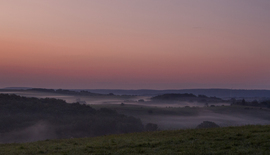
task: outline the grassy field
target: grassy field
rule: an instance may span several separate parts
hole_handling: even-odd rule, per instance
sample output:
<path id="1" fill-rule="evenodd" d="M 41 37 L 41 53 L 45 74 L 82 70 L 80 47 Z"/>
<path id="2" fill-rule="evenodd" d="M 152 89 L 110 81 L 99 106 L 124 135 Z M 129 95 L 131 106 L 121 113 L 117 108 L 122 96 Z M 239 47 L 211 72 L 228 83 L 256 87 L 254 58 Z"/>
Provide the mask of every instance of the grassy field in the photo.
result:
<path id="1" fill-rule="evenodd" d="M 269 154 L 270 150 L 270 126 L 268 125 L 260 126 L 262 125 L 249 125 L 251 126 L 230 127 L 211 129 L 193 129 L 170 131 L 166 131 L 148 132 L 117 135 L 113 135 L 91 138 L 56 140 L 49 140 L 30 143 L 14 144 L 0 144 L 0 155 L 32 155 L 39 154 L 62 155 L 98 154 L 96 155 L 111 154 L 164 154 L 168 155 L 179 154 L 246 154 Z"/>

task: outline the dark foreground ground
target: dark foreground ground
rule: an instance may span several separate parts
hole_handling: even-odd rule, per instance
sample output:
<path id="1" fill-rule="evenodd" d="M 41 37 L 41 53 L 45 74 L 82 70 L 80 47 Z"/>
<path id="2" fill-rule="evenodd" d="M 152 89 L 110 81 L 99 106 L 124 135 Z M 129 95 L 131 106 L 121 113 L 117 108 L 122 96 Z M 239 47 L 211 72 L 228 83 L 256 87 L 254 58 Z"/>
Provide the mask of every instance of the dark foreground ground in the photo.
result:
<path id="1" fill-rule="evenodd" d="M 58 140 L 49 140 L 30 143 L 12 144 L 0 144 L 0 154 L 7 155 L 32 155 L 39 154 L 62 155 L 77 154 L 75 155 L 86 154 L 128 154 L 173 154 L 221 154 L 219 155 L 228 154 L 269 154 L 270 150 L 270 125 L 250 125 L 246 126 L 217 128 L 213 129 L 193 129 L 170 131 L 165 131 L 149 132 L 114 135 L 91 138 L 70 139 Z"/>

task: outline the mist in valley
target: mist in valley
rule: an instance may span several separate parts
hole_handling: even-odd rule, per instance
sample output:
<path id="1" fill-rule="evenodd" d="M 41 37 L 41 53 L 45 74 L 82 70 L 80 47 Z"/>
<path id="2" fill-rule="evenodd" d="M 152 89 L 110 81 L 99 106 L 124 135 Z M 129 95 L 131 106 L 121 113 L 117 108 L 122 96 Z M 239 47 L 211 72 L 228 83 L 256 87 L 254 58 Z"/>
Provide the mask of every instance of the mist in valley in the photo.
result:
<path id="1" fill-rule="evenodd" d="M 41 120 L 36 123 L 22 130 L 17 130 L 10 132 L 4 133 L 0 133 L 0 143 L 18 143 L 31 142 L 49 139 L 54 139 L 58 138 L 57 134 L 55 132 L 55 126 L 45 121 L 44 121 Z"/>
<path id="2" fill-rule="evenodd" d="M 215 123 L 221 127 L 246 125 L 255 124 L 270 124 L 270 110 L 267 108 L 232 106 L 230 102 L 205 103 L 193 101 L 192 102 L 186 101 L 157 101 L 151 100 L 152 96 L 136 96 L 132 95 L 128 96 L 123 95 L 91 96 L 64 95 L 52 93 L 35 92 L 13 91 L 9 92 L 7 91 L 0 93 L 16 94 L 21 96 L 41 98 L 54 98 L 61 99 L 70 104 L 77 102 L 81 104 L 88 105 L 97 110 L 104 108 L 108 108 L 114 110 L 120 114 L 122 114 L 140 119 L 144 126 L 149 123 L 155 124 L 158 126 L 158 130 L 166 130 L 189 129 L 196 128 L 201 123 L 205 121 L 210 121 Z M 0 143 L 27 142 L 42 140 L 59 138 L 55 130 L 60 127 L 44 120 L 40 120 L 34 124 L 32 124 L 25 128 L 20 130 L 16 130 L 0 134 Z"/>
<path id="3" fill-rule="evenodd" d="M 270 119 L 263 118 L 265 117 L 265 113 L 260 116 L 254 116 L 247 114 L 223 114 L 215 113 L 211 111 L 206 111 L 202 109 L 197 116 L 183 116 L 157 115 L 141 117 L 143 122 L 152 122 L 158 124 L 160 130 L 169 130 L 184 129 L 188 129 L 195 128 L 201 123 L 205 121 L 210 121 L 215 123 L 221 127 L 235 126 L 248 125 L 256 125 L 260 124 L 261 125 L 270 124 Z M 267 117 L 270 118 L 270 116 L 268 113 Z"/>

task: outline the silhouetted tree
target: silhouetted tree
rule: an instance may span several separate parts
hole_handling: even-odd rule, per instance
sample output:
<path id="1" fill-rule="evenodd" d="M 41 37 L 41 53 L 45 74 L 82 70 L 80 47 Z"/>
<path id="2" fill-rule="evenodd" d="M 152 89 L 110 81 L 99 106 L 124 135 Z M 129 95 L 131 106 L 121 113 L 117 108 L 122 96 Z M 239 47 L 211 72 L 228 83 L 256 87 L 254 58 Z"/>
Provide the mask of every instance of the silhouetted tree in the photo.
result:
<path id="1" fill-rule="evenodd" d="M 209 121 L 202 121 L 204 122 L 200 124 L 195 128 L 218 128 L 219 127 L 216 123 Z"/>
<path id="2" fill-rule="evenodd" d="M 244 99 L 240 102 L 244 105 L 246 104 L 246 103 L 245 99 Z"/>

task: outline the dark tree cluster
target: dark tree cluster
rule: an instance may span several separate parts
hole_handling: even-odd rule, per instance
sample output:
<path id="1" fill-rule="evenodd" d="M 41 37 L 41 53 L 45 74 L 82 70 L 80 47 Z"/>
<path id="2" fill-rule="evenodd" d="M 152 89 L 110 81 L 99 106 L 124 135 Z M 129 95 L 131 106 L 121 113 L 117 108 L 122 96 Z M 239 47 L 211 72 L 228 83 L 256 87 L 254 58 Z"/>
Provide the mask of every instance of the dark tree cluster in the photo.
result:
<path id="1" fill-rule="evenodd" d="M 228 102 L 230 101 L 222 100 L 221 98 L 213 97 L 208 97 L 204 95 L 200 95 L 196 96 L 196 95 L 189 93 L 191 94 L 186 93 L 184 94 L 165 94 L 156 96 L 151 98 L 154 101 L 185 101 L 194 102 L 211 103 Z"/>
<path id="2" fill-rule="evenodd" d="M 234 105 L 247 106 L 255 107 L 266 108 L 270 108 L 270 100 L 265 100 L 260 102 L 256 100 L 254 100 L 250 102 L 246 101 L 245 99 L 239 100 L 237 100 L 233 98 L 234 99 L 230 99 L 232 100 L 232 104 L 230 105 Z"/>
<path id="3" fill-rule="evenodd" d="M 57 138 L 83 137 L 96 136 L 111 134 L 125 133 L 134 132 L 139 132 L 144 131 L 144 127 L 140 119 L 120 114 L 113 110 L 105 108 L 101 108 L 100 110 L 96 110 L 89 106 L 84 104 L 75 103 L 69 104 L 64 101 L 59 99 L 47 98 L 42 99 L 34 98 L 22 97 L 17 95 L 11 94 L 0 94 L 0 134 L 8 133 L 10 132 L 22 130 L 29 127 L 34 125 L 40 121 L 47 122 L 50 126 Z"/>
<path id="4" fill-rule="evenodd" d="M 218 126 L 216 123 L 209 121 L 204 121 L 195 128 L 200 129 L 213 128 L 219 128 L 219 124 Z"/>

